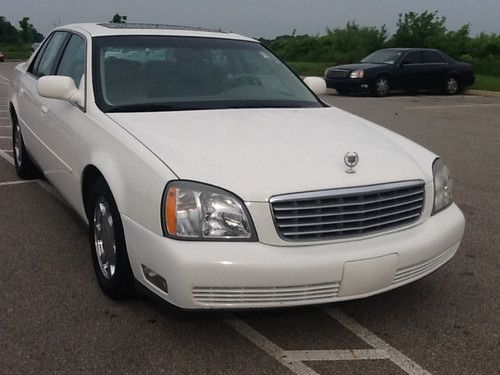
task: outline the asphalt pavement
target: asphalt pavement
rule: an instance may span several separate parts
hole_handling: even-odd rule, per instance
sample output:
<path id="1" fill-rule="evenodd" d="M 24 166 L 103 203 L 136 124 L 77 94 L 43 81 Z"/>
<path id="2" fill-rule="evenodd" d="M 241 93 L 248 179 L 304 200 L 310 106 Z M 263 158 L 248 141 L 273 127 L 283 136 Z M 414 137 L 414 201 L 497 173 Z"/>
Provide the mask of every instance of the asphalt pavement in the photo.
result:
<path id="1" fill-rule="evenodd" d="M 245 374 L 500 374 L 500 279 L 500 99 L 475 96 L 391 96 L 386 98 L 325 96 L 324 101 L 378 123 L 421 144 L 440 155 L 453 172 L 455 201 L 463 210 L 467 220 L 465 236 L 457 255 L 445 266 L 422 280 L 390 292 L 362 300 L 304 308 L 231 312 L 184 312 L 145 296 L 122 302 L 114 302 L 102 294 L 94 277 L 85 225 L 43 179 L 27 182 L 17 179 L 12 163 L 11 131 L 7 95 L 15 63 L 0 63 L 0 219 L 0 374 L 88 373 Z"/>

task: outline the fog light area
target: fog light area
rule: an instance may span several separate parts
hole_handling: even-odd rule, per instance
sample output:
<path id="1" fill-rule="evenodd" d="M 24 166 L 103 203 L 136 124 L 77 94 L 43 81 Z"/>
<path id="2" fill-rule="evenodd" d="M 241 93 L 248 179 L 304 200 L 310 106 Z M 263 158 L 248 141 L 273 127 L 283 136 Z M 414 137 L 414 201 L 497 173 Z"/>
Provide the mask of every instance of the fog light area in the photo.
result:
<path id="1" fill-rule="evenodd" d="M 160 289 L 165 292 L 168 293 L 168 285 L 165 279 L 154 271 L 148 267 L 142 264 L 141 263 L 143 273 L 146 279 L 147 280 Z"/>

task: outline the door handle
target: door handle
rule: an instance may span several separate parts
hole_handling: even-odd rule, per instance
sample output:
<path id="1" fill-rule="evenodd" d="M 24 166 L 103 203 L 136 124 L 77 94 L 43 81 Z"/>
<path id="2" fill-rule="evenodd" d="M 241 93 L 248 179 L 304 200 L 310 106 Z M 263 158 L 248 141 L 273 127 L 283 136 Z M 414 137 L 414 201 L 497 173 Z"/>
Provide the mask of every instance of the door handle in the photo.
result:
<path id="1" fill-rule="evenodd" d="M 41 110 L 41 116 L 44 120 L 45 119 L 48 112 L 48 108 L 44 105 L 42 105 Z"/>

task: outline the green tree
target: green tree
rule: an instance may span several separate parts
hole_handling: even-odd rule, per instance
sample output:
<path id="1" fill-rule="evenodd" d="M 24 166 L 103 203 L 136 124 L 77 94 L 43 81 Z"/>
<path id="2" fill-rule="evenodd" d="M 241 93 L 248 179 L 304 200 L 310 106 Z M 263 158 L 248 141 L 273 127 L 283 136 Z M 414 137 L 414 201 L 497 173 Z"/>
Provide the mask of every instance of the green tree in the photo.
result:
<path id="1" fill-rule="evenodd" d="M 399 14 L 399 19 L 397 25 L 397 31 L 390 40 L 389 44 L 394 47 L 429 47 L 438 40 L 443 39 L 447 30 L 446 25 L 446 18 L 439 16 L 437 11 L 429 11 L 427 10 L 422 13 L 410 12 L 404 14 Z"/>
<path id="2" fill-rule="evenodd" d="M 14 44 L 18 43 L 19 39 L 18 32 L 16 28 L 2 16 L 0 16 L 0 43 L 5 44 Z"/>
<path id="3" fill-rule="evenodd" d="M 113 17 L 111 21 L 109 22 L 114 23 L 126 23 L 127 21 L 127 16 L 120 16 L 117 12 Z"/>
<path id="4" fill-rule="evenodd" d="M 28 17 L 24 17 L 19 21 L 19 25 L 21 29 L 19 33 L 19 36 L 22 42 L 27 43 L 39 42 L 43 40 L 43 35 L 39 33 L 33 25 L 29 22 L 30 18 Z"/>

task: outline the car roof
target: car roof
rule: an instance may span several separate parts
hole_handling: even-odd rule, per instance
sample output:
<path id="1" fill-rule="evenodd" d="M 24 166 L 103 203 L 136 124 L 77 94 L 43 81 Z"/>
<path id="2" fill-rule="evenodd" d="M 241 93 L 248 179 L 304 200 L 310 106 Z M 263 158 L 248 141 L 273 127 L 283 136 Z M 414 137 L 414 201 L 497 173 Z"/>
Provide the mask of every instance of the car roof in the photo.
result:
<path id="1" fill-rule="evenodd" d="M 431 48 L 388 48 L 384 50 L 387 50 L 400 51 L 404 52 L 409 51 L 436 51 L 440 52 L 439 50 Z"/>
<path id="2" fill-rule="evenodd" d="M 154 24 L 132 23 L 117 24 L 119 23 L 78 23 L 64 26 L 58 28 L 55 30 L 64 30 L 85 31 L 93 37 L 98 36 L 136 35 L 149 35 L 172 36 L 182 36 L 197 37 L 214 38 L 229 39 L 258 42 L 254 39 L 233 33 L 229 33 L 203 28 L 185 26 Z"/>

